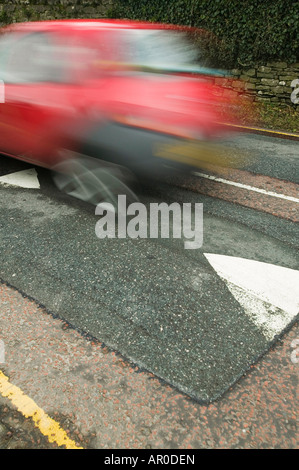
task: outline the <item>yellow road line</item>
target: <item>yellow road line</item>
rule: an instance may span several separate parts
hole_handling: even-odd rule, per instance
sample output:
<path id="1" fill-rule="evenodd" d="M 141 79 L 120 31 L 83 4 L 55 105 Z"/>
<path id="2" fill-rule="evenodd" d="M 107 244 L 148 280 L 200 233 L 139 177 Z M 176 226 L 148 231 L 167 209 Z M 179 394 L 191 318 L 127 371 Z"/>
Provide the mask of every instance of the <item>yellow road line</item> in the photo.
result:
<path id="1" fill-rule="evenodd" d="M 0 392 L 2 396 L 8 398 L 18 410 L 20 412 L 27 418 L 31 418 L 35 426 L 39 429 L 41 433 L 47 437 L 50 443 L 55 443 L 59 446 L 64 446 L 68 449 L 82 449 L 82 447 L 77 446 L 77 444 L 67 436 L 66 432 L 62 429 L 58 423 L 47 415 L 33 400 L 23 393 L 23 391 L 18 387 L 10 383 L 7 377 L 0 371 Z"/>
<path id="2" fill-rule="evenodd" d="M 227 126 L 232 127 L 243 129 L 250 130 L 258 132 L 265 133 L 281 135 L 290 137 L 294 137 L 299 139 L 299 135 L 298 133 L 294 133 L 278 131 L 269 129 L 266 129 L 253 127 L 242 125 L 237 125 L 229 123 L 221 123 Z"/>

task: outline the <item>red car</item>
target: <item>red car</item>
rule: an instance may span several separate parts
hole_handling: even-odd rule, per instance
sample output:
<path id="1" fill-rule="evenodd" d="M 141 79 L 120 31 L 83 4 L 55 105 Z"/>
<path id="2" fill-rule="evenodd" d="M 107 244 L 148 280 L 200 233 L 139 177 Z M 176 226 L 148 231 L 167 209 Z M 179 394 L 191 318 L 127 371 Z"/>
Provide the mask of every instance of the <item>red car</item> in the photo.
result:
<path id="1" fill-rule="evenodd" d="M 188 40 L 188 28 L 144 23 L 107 20 L 59 20 L 15 24 L 2 29 L 0 37 L 0 77 L 3 91 L 0 106 L 0 152 L 36 165 L 55 170 L 55 180 L 60 189 L 79 198 L 96 203 L 112 194 L 130 194 L 131 175 L 148 176 L 161 172 L 165 165 L 191 169 L 206 158 L 206 147 L 202 143 L 212 142 L 224 134 L 227 128 L 221 125 L 218 113 L 219 96 L 215 98 L 215 88 L 206 80 L 206 76 L 215 72 L 198 68 L 198 51 Z"/>

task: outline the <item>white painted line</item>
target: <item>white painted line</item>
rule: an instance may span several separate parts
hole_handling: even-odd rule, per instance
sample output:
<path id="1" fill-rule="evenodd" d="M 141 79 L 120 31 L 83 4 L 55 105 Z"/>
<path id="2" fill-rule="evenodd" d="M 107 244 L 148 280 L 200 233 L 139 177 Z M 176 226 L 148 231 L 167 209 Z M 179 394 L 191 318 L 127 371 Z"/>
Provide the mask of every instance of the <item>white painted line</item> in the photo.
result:
<path id="1" fill-rule="evenodd" d="M 212 180 L 218 182 L 234 186 L 256 192 L 266 195 L 275 197 L 283 199 L 290 201 L 299 203 L 299 199 L 294 197 L 289 196 L 282 194 L 277 193 L 270 191 L 268 191 L 248 185 L 243 184 L 217 177 L 203 173 L 197 172 L 193 172 L 194 175 L 204 178 Z"/>
<path id="2" fill-rule="evenodd" d="M 299 271 L 266 263 L 235 257 L 205 253 L 205 256 L 218 274 L 224 281 L 232 294 L 244 309 L 245 313 L 248 315 L 255 325 L 259 327 L 266 338 L 271 340 L 277 335 L 282 332 L 285 328 L 299 312 Z"/>
<path id="3" fill-rule="evenodd" d="M 0 177 L 0 183 L 2 184 L 20 187 L 30 189 L 40 189 L 40 186 L 36 171 L 34 168 L 30 168 L 30 169 L 17 172 L 6 175 Z"/>

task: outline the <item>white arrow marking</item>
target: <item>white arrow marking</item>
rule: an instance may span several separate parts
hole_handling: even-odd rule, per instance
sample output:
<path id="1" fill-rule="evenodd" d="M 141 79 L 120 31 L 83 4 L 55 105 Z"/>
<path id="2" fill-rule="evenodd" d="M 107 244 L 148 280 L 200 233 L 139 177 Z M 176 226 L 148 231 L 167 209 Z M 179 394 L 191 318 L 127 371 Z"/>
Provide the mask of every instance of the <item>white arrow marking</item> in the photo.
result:
<path id="1" fill-rule="evenodd" d="M 207 259 L 219 275 L 225 282 L 229 290 L 244 309 L 254 323 L 261 328 L 265 336 L 271 340 L 284 329 L 299 312 L 299 271 L 266 263 L 235 257 L 213 254 L 205 254 Z"/>
<path id="2" fill-rule="evenodd" d="M 40 185 L 38 180 L 36 171 L 33 167 L 29 169 L 13 173 L 0 177 L 0 183 L 29 189 L 39 189 Z"/>

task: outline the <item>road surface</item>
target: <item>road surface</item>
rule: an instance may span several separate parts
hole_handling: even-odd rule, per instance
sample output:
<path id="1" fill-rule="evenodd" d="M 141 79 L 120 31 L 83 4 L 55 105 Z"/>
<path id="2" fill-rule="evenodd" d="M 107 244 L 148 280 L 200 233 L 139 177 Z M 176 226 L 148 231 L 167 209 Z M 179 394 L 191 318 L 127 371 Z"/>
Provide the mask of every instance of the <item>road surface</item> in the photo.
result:
<path id="1" fill-rule="evenodd" d="M 243 134 L 234 143 L 235 149 L 251 157 L 241 170 L 225 170 L 219 174 L 203 169 L 188 177 L 173 178 L 144 186 L 139 197 L 149 215 L 153 203 L 203 205 L 203 243 L 198 249 L 186 249 L 187 238 L 97 238 L 95 228 L 99 219 L 94 207 L 58 192 L 52 182 L 49 172 L 3 157 L 0 162 L 1 234 L 0 354 L 0 448 L 49 448 L 146 449 L 255 448 L 296 448 L 298 444 L 296 395 L 298 371 L 298 201 L 298 141 Z"/>

